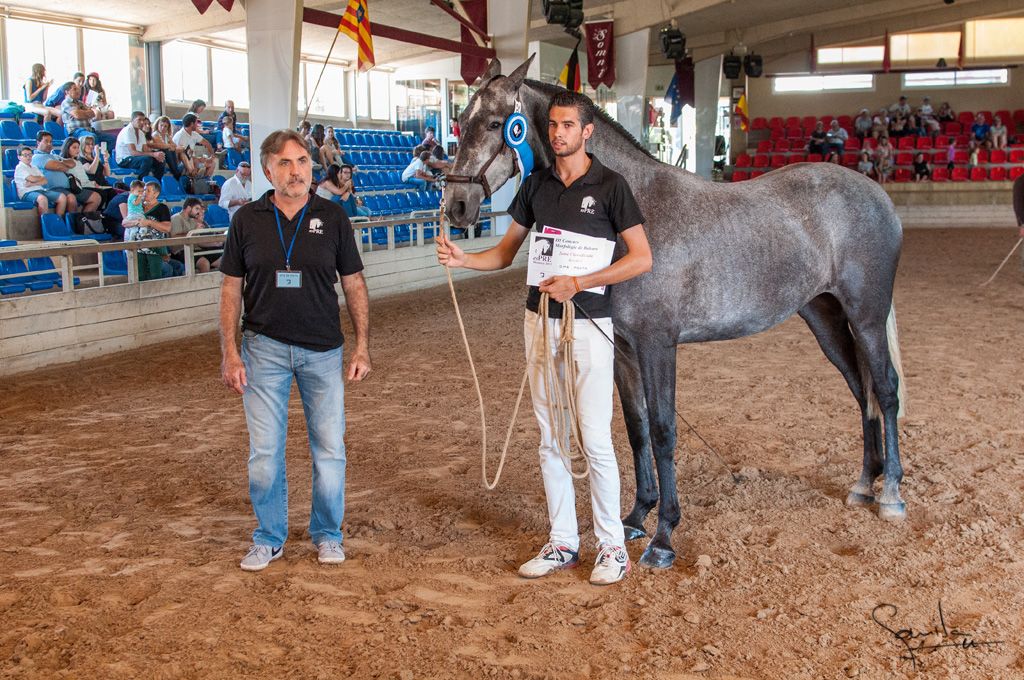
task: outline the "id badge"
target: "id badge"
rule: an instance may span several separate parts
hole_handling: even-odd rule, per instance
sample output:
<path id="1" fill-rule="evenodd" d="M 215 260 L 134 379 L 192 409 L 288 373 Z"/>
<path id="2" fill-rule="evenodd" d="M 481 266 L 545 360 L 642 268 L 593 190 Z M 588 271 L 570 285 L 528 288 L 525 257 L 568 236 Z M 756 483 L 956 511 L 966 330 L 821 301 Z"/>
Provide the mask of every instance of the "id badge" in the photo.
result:
<path id="1" fill-rule="evenodd" d="M 276 288 L 288 288 L 297 289 L 301 288 L 301 271 L 296 271 L 278 270 L 276 273 Z"/>

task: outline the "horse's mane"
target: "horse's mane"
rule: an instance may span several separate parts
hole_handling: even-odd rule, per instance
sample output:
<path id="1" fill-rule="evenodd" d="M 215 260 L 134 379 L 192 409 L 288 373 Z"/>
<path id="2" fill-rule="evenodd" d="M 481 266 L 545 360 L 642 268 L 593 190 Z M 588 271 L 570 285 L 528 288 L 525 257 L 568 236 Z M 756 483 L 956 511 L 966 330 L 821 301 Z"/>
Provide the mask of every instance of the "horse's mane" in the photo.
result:
<path id="1" fill-rule="evenodd" d="M 645 147 L 628 131 L 619 123 L 610 116 L 602 109 L 595 105 L 595 112 L 597 117 L 604 123 L 630 143 L 638 150 L 654 160 L 659 160 Z M 525 79 L 525 83 L 547 94 L 552 95 L 560 89 L 559 87 L 531 79 Z"/>

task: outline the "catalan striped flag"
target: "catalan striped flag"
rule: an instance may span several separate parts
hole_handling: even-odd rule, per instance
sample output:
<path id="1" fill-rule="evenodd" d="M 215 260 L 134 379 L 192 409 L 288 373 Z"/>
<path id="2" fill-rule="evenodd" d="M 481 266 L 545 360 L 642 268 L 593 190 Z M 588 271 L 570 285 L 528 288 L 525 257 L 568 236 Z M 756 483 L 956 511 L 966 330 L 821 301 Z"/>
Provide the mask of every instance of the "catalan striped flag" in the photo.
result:
<path id="1" fill-rule="evenodd" d="M 739 116 L 740 124 L 741 131 L 749 131 L 750 127 L 749 122 L 749 114 L 747 101 L 745 93 L 740 96 L 740 98 L 737 103 L 734 113 Z"/>
<path id="2" fill-rule="evenodd" d="M 559 77 L 559 82 L 563 84 L 567 89 L 577 92 L 581 92 L 581 80 L 578 53 L 579 40 L 573 50 L 567 63 Z"/>
<path id="3" fill-rule="evenodd" d="M 350 0 L 338 29 L 357 43 L 358 47 L 358 69 L 360 73 L 370 70 L 375 65 L 370 24 L 368 13 L 368 0 Z"/>

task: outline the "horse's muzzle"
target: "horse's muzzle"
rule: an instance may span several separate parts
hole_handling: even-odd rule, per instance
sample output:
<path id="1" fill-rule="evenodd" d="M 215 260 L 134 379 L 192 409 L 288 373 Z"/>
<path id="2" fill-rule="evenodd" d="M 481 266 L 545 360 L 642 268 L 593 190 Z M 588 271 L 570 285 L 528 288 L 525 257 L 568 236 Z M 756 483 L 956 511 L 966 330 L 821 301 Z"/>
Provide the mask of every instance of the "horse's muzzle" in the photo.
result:
<path id="1" fill-rule="evenodd" d="M 479 214 L 479 203 L 471 210 L 465 200 L 458 199 L 446 204 L 446 217 L 452 225 L 463 228 L 474 225 Z"/>

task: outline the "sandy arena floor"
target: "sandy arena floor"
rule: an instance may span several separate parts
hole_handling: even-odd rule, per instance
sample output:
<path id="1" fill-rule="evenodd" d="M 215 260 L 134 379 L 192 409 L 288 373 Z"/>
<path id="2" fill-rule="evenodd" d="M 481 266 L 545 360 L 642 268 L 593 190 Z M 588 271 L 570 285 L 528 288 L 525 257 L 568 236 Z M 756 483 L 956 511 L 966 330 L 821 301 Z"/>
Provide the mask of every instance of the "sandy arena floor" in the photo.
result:
<path id="1" fill-rule="evenodd" d="M 300 405 L 293 397 L 290 430 L 291 533 L 285 556 L 258 575 L 239 571 L 254 524 L 247 493 L 247 437 L 240 398 L 220 386 L 218 341 L 215 334 L 0 380 L 0 677 L 25 678 L 560 678 L 915 678 L 904 644 L 871 619 L 876 605 L 893 604 L 876 615 L 890 629 L 941 633 L 907 640 L 909 646 L 958 645 L 916 652 L 917 678 L 1024 678 L 1024 494 L 1024 343 L 1024 284 L 1016 257 L 989 288 L 979 288 L 1016 239 L 1016 230 L 908 230 L 895 298 L 910 401 L 901 432 L 908 520 L 902 525 L 883 523 L 867 508 L 847 508 L 843 501 L 860 470 L 862 445 L 858 410 L 843 381 L 798 317 L 754 338 L 680 348 L 678 404 L 743 479 L 737 486 L 692 435 L 681 433 L 677 464 L 683 519 L 673 539 L 679 558 L 670 571 L 635 568 L 623 585 L 601 589 L 586 582 L 594 554 L 587 487 L 577 486 L 586 566 L 539 581 L 518 579 L 515 568 L 546 541 L 546 516 L 535 450 L 536 426 L 528 409 L 521 413 L 506 473 L 495 493 L 481 488 L 477 407 L 446 287 L 378 301 L 372 307 L 374 373 L 368 382 L 348 387 L 347 563 L 338 567 L 319 567 L 305 530 L 310 496 L 310 469 Z M 485 388 L 492 443 L 503 436 L 522 369 L 522 271 L 459 284 L 460 298 Z M 623 474 L 623 510 L 633 505 L 633 466 L 620 413 L 613 425 Z M 628 546 L 635 561 L 645 545 Z"/>

